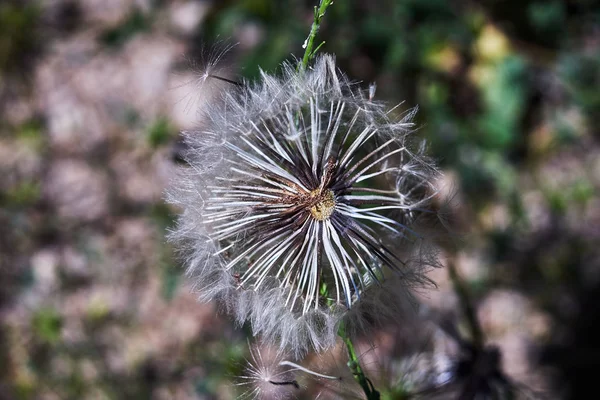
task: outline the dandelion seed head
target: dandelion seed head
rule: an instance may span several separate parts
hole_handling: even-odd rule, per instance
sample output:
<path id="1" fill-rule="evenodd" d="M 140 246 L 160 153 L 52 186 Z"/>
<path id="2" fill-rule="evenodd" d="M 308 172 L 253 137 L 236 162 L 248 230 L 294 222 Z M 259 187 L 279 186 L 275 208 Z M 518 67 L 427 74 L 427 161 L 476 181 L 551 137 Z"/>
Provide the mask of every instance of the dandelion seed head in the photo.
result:
<path id="1" fill-rule="evenodd" d="M 201 298 L 216 301 L 240 323 L 251 321 L 254 333 L 299 355 L 311 349 L 319 351 L 334 345 L 338 325 L 343 319 L 349 331 L 358 331 L 386 318 L 395 318 L 409 297 L 408 288 L 429 284 L 423 273 L 431 263 L 424 261 L 431 253 L 418 229 L 420 219 L 433 214 L 428 205 L 435 194 L 436 170 L 418 147 L 415 152 L 411 139 L 413 110 L 395 119 L 384 104 L 372 100 L 371 94 L 362 92 L 337 70 L 332 56 L 322 55 L 305 71 L 297 71 L 293 64 L 284 64 L 280 78 L 262 72 L 259 81 L 226 91 L 220 101 L 210 106 L 206 112 L 208 123 L 203 129 L 184 133 L 189 149 L 185 156 L 188 166 L 183 168 L 168 196 L 170 201 L 182 207 L 182 213 L 171 237 L 180 243 L 181 253 Z"/>

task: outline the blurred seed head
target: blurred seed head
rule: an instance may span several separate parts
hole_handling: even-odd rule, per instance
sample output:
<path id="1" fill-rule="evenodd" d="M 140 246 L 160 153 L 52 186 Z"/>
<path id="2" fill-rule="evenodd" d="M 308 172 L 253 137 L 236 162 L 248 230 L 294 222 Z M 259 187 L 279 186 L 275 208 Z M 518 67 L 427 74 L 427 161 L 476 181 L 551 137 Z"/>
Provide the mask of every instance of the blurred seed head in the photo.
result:
<path id="1" fill-rule="evenodd" d="M 430 399 L 441 399 L 454 398 L 463 400 L 527 399 L 532 400 L 546 397 L 523 385 L 510 379 L 504 372 L 502 368 L 502 354 L 498 347 L 491 345 L 479 347 L 463 336 L 459 331 L 454 321 L 447 317 L 439 317 L 436 322 L 439 332 L 438 337 L 444 337 L 438 343 L 445 342 L 446 346 L 437 346 L 429 355 L 435 362 L 430 364 L 430 368 L 424 368 L 430 378 L 422 382 L 413 393 L 417 398 Z"/>

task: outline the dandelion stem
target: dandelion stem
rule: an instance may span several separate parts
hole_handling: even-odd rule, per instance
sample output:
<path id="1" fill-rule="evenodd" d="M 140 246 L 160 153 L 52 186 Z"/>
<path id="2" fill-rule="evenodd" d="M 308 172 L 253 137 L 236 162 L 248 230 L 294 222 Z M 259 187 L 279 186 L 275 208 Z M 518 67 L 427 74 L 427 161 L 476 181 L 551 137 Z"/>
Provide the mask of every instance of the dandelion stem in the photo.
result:
<path id="1" fill-rule="evenodd" d="M 338 334 L 343 340 L 347 348 L 349 360 L 348 365 L 357 383 L 360 385 L 364 392 L 367 400 L 380 400 L 382 395 L 376 390 L 371 381 L 365 374 L 360 365 L 354 346 L 342 323 L 341 325 Z"/>
<path id="2" fill-rule="evenodd" d="M 319 6 L 314 6 L 314 18 L 309 35 L 306 40 L 303 46 L 305 48 L 305 52 L 300 66 L 302 70 L 305 70 L 308 64 L 315 54 L 323 44 L 324 42 L 318 45 L 316 49 L 313 52 L 314 40 L 319 30 L 322 19 L 324 16 L 327 9 L 333 2 L 333 0 L 320 0 Z"/>

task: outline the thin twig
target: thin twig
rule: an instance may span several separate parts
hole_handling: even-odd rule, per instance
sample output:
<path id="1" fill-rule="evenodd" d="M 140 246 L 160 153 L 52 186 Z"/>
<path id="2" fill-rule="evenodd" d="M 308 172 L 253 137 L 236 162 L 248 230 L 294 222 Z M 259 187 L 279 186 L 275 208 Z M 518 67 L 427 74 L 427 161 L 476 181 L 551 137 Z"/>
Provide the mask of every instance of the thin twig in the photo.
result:
<path id="1" fill-rule="evenodd" d="M 451 260 L 448 264 L 449 275 L 459 299 L 462 308 L 466 318 L 472 338 L 473 342 L 477 349 L 483 349 L 483 334 L 476 315 L 469 291 L 459 274 L 456 268 L 454 260 Z"/>

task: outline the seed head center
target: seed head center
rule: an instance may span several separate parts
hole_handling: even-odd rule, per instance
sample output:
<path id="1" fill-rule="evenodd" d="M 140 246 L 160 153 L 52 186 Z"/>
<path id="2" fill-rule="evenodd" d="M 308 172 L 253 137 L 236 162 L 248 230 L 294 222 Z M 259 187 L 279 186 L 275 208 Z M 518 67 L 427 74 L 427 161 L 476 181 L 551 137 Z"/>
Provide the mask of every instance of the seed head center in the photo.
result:
<path id="1" fill-rule="evenodd" d="M 309 209 L 313 218 L 317 220 L 322 221 L 329 218 L 333 213 L 336 205 L 334 193 L 330 190 L 326 190 L 314 189 L 310 194 L 311 199 L 312 197 L 311 205 Z"/>

